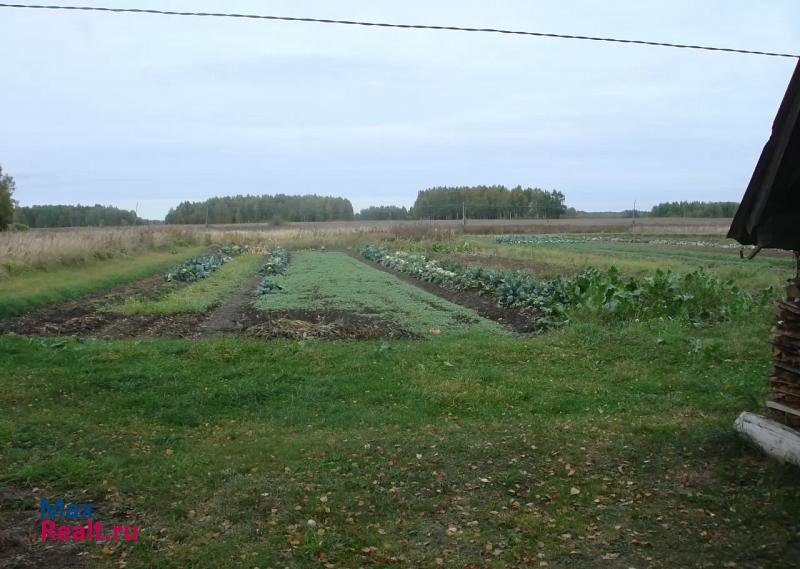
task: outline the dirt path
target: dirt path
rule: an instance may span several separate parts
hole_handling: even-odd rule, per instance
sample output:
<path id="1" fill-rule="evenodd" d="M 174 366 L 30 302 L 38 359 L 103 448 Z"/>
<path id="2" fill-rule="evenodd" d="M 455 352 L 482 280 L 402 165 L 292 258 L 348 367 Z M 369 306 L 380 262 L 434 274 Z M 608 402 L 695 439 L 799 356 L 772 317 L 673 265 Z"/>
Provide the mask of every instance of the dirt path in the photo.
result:
<path id="1" fill-rule="evenodd" d="M 226 301 L 214 309 L 200 327 L 196 337 L 201 338 L 211 337 L 219 333 L 240 330 L 247 313 L 255 310 L 252 304 L 256 296 L 255 291 L 262 277 L 257 273 L 245 280 L 238 291 Z"/>
<path id="2" fill-rule="evenodd" d="M 344 252 L 361 262 L 376 269 L 393 275 L 397 278 L 451 302 L 470 308 L 485 318 L 495 321 L 512 331 L 519 333 L 534 332 L 537 319 L 541 316 L 533 312 L 527 312 L 517 309 L 500 306 L 490 297 L 471 291 L 448 289 L 427 281 L 423 281 L 366 259 L 357 253 L 345 250 Z"/>

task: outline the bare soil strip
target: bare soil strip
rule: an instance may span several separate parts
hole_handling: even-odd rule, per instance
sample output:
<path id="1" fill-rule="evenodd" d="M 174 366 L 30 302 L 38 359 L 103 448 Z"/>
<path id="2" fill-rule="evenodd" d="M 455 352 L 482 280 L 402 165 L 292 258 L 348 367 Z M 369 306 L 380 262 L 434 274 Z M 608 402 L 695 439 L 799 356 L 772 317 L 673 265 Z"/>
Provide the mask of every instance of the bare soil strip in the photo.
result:
<path id="1" fill-rule="evenodd" d="M 99 311 L 105 306 L 119 303 L 129 298 L 135 297 L 147 299 L 159 298 L 168 291 L 187 284 L 165 282 L 163 272 L 143 279 L 119 285 L 103 291 L 83 296 L 76 299 L 42 307 L 23 315 L 0 320 L 0 333 L 8 333 L 42 335 L 89 335 L 118 320 L 125 318 L 123 315 Z"/>
<path id="2" fill-rule="evenodd" d="M 50 569 L 56 567 L 60 569 L 83 569 L 91 564 L 92 555 L 96 554 L 97 546 L 91 543 L 68 541 L 45 541 L 40 538 L 41 526 L 39 511 L 40 500 L 44 498 L 52 499 L 57 493 L 47 488 L 29 488 L 16 485 L 11 485 L 0 490 L 0 566 L 4 569 Z M 126 525 L 131 518 L 140 518 L 140 512 L 107 503 L 102 496 L 64 496 L 66 502 L 90 501 L 95 504 L 94 511 L 94 520 L 109 529 L 114 525 Z"/>
<path id="3" fill-rule="evenodd" d="M 189 286 L 188 282 L 166 282 L 163 271 L 148 277 L 118 285 L 70 300 L 46 305 L 25 314 L 0 320 L 0 334 L 9 333 L 24 335 L 93 335 L 102 336 L 100 330 L 125 318 L 123 315 L 100 312 L 104 306 L 119 304 L 131 298 L 154 300 L 162 297 L 170 291 Z M 216 245 L 209 248 L 209 254 L 214 252 L 220 248 Z"/>
<path id="4" fill-rule="evenodd" d="M 419 335 L 389 320 L 357 314 L 351 311 L 330 309 L 321 310 L 299 309 L 264 311 L 250 307 L 250 310 L 240 313 L 234 331 L 246 336 L 266 339 L 277 338 L 304 339 L 310 338 L 325 339 L 372 340 L 379 339 L 419 338 Z"/>
<path id="5" fill-rule="evenodd" d="M 470 308 L 483 317 L 497 322 L 512 331 L 519 333 L 528 333 L 536 330 L 536 322 L 542 316 L 535 312 L 529 312 L 514 308 L 500 306 L 491 298 L 470 290 L 454 290 L 445 288 L 430 282 L 420 280 L 408 275 L 366 259 L 357 253 L 350 251 L 345 251 L 350 256 L 371 267 L 393 275 L 397 278 L 451 302 Z"/>
<path id="6" fill-rule="evenodd" d="M 220 305 L 213 309 L 206 321 L 200 326 L 197 337 L 202 338 L 210 337 L 221 332 L 234 331 L 240 329 L 240 324 L 248 313 L 256 310 L 252 305 L 255 295 L 255 291 L 261 278 L 261 274 L 256 274 L 246 280 L 236 294 Z"/>
<path id="7" fill-rule="evenodd" d="M 37 534 L 39 518 L 36 508 L 38 504 L 38 496 L 33 496 L 31 492 L 4 490 L 0 494 L 0 556 L 0 567 L 8 569 L 45 569 L 54 567 L 73 569 L 87 567 L 89 559 L 85 547 L 74 542 L 64 541 L 48 542 L 41 540 Z"/>

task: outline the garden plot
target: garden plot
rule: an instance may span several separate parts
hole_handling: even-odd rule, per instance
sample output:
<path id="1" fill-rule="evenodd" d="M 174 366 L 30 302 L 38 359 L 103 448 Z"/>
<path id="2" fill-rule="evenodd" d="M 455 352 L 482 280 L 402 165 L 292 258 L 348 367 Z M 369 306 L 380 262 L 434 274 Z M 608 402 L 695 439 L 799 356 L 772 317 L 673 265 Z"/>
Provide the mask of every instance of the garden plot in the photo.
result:
<path id="1" fill-rule="evenodd" d="M 81 265 L 78 270 L 72 266 L 63 266 L 49 270 L 27 271 L 5 279 L 0 274 L 0 318 L 19 316 L 42 308 L 51 309 L 55 303 L 61 303 L 68 308 L 76 298 L 83 297 L 81 302 L 117 302 L 129 294 L 150 294 L 150 290 L 164 284 L 163 272 L 187 257 L 203 253 L 206 247 L 179 247 L 168 251 L 158 250 L 131 257 L 121 257 L 90 262 Z M 149 281 L 151 276 L 156 281 Z"/>
<path id="2" fill-rule="evenodd" d="M 472 310 L 440 298 L 384 272 L 377 270 L 342 252 L 302 251 L 293 254 L 286 275 L 276 275 L 270 279 L 282 289 L 260 296 L 254 305 L 261 311 L 252 313 L 252 318 L 263 322 L 248 321 L 242 325 L 249 328 L 249 333 L 257 335 L 294 335 L 332 337 L 402 337 L 425 336 L 472 330 L 491 332 L 503 332 L 501 326 L 480 316 Z"/>
<path id="3" fill-rule="evenodd" d="M 224 303 L 236 291 L 246 286 L 249 277 L 255 285 L 260 256 L 255 254 L 241 254 L 245 250 L 238 248 L 226 248 L 206 257 L 194 258 L 163 273 L 98 294 L 81 297 L 73 301 L 47 306 L 19 317 L 0 320 L 0 332 L 28 335 L 89 336 L 104 338 L 150 337 L 161 336 L 188 338 L 196 337 L 204 324 L 210 317 L 210 309 Z"/>
<path id="4" fill-rule="evenodd" d="M 252 254 L 245 254 L 232 259 L 207 277 L 192 282 L 189 286 L 172 291 L 163 297 L 155 300 L 130 299 L 118 306 L 112 308 L 112 311 L 124 314 L 170 314 L 192 312 L 204 312 L 223 301 L 240 288 L 246 279 L 253 276 L 258 268 L 260 261 L 260 256 Z"/>
<path id="5" fill-rule="evenodd" d="M 653 276 L 642 278 L 623 278 L 615 267 L 604 273 L 591 267 L 572 277 L 544 279 L 522 272 L 469 267 L 450 262 L 444 262 L 399 251 L 393 253 L 381 246 L 369 245 L 360 252 L 367 259 L 413 278 L 456 292 L 476 292 L 491 298 L 499 305 L 531 317 L 536 330 L 541 331 L 568 324 L 574 317 L 580 320 L 593 319 L 606 322 L 640 321 L 657 319 L 682 321 L 697 324 L 740 317 L 766 304 L 773 291 L 772 286 L 756 294 L 742 290 L 732 282 L 721 280 L 700 270 L 684 274 L 658 270 Z"/>

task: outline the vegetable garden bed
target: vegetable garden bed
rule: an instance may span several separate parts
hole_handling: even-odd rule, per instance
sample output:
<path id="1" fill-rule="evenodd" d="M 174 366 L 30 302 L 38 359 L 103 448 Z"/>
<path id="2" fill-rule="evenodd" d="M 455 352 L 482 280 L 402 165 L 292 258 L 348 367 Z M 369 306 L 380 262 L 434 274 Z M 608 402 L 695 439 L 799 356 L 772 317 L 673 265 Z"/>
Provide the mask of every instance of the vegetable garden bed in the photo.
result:
<path id="1" fill-rule="evenodd" d="M 502 328 L 467 308 L 447 301 L 380 271 L 342 252 L 332 251 L 301 251 L 294 254 L 285 275 L 275 275 L 270 279 L 283 289 L 261 296 L 255 303 L 256 307 L 265 311 L 304 310 L 319 311 L 346 311 L 371 321 L 384 320 L 389 329 L 396 331 L 398 326 L 404 329 L 407 335 L 433 335 L 470 330 L 482 330 L 488 332 L 502 332 Z"/>
<path id="2" fill-rule="evenodd" d="M 20 317 L 0 320 L 0 332 L 27 335 L 60 336 L 87 336 L 101 338 L 129 338 L 164 337 L 195 338 L 200 336 L 203 325 L 211 317 L 210 308 L 220 304 L 250 276 L 254 276 L 260 257 L 254 254 L 242 255 L 248 249 L 239 247 L 225 247 L 208 256 L 193 258 L 172 268 L 167 274 L 163 273 L 98 294 L 85 296 L 69 302 L 47 306 Z"/>
<path id="3" fill-rule="evenodd" d="M 606 321 L 635 321 L 653 319 L 684 320 L 695 324 L 726 319 L 747 313 L 757 306 L 764 306 L 772 293 L 771 287 L 757 295 L 740 289 L 731 282 L 721 280 L 700 270 L 685 274 L 658 270 L 653 277 L 624 279 L 614 267 L 605 273 L 589 267 L 575 276 L 543 279 L 527 273 L 464 266 L 456 263 L 436 261 L 421 255 L 413 255 L 400 251 L 393 254 L 381 246 L 367 246 L 361 251 L 364 257 L 394 270 L 454 291 L 473 291 L 491 298 L 498 305 L 541 316 L 535 323 L 541 329 L 561 325 L 576 317 Z"/>
<path id="4" fill-rule="evenodd" d="M 260 262 L 259 256 L 252 254 L 244 254 L 215 267 L 213 272 L 204 273 L 203 277 L 192 277 L 188 286 L 172 292 L 157 300 L 142 301 L 138 299 L 131 299 L 112 309 L 123 314 L 141 314 L 154 313 L 169 314 L 185 312 L 204 312 L 213 306 L 218 305 L 237 290 L 247 278 L 254 274 Z"/>

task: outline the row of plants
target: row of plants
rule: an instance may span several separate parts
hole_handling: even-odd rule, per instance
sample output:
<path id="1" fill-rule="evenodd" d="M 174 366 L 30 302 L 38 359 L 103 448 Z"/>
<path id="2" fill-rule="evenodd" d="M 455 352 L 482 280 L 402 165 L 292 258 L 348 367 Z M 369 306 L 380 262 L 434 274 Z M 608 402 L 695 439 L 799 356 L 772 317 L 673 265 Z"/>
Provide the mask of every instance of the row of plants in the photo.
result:
<path id="1" fill-rule="evenodd" d="M 770 287 L 757 296 L 740 289 L 730 281 L 724 281 L 700 270 L 685 274 L 658 270 L 652 277 L 624 278 L 615 267 L 606 272 L 591 267 L 574 276 L 543 279 L 527 273 L 478 267 L 466 267 L 455 262 L 433 260 L 421 255 L 414 255 L 401 252 L 391 253 L 384 247 L 371 245 L 364 248 L 361 253 L 367 259 L 422 280 L 455 290 L 474 290 L 495 297 L 499 305 L 534 311 L 541 328 L 560 325 L 577 316 L 599 318 L 606 321 L 643 320 L 657 318 L 686 320 L 696 324 L 727 319 L 749 312 L 755 306 L 765 304 L 773 294 Z"/>
<path id="2" fill-rule="evenodd" d="M 577 235 L 544 234 L 540 235 L 501 235 L 496 238 L 496 242 L 501 244 L 534 246 L 600 242 L 617 243 L 630 243 L 664 245 L 724 248 L 738 248 L 742 246 L 733 242 L 658 238 L 634 237 L 603 235 Z"/>
<path id="3" fill-rule="evenodd" d="M 275 247 L 270 252 L 267 259 L 257 272 L 263 276 L 257 288 L 257 295 L 263 295 L 279 291 L 283 288 L 277 283 L 270 279 L 271 276 L 278 275 L 285 275 L 289 260 L 288 251 L 281 247 Z"/>
<path id="4" fill-rule="evenodd" d="M 206 278 L 219 269 L 233 257 L 250 251 L 248 246 L 226 246 L 221 248 L 213 254 L 205 256 L 191 258 L 172 268 L 166 275 L 166 280 L 171 281 L 194 282 L 201 279 Z"/>

